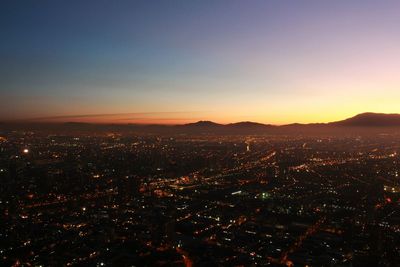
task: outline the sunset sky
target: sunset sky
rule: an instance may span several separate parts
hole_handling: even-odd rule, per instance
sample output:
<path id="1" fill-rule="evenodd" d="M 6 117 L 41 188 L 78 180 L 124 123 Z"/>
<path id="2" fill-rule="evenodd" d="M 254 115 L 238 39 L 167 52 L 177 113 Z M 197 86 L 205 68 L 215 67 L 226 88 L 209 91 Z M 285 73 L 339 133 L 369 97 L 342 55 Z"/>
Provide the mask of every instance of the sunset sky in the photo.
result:
<path id="1" fill-rule="evenodd" d="M 325 122 L 339 120 L 363 112 L 400 113 L 400 1 L 306 1 L 183 1 L 117 1 L 109 0 L 83 1 L 26 1 L 0 1 L 0 120 L 81 121 L 127 123 L 183 123 L 201 120 L 211 120 L 222 123 L 244 121 L 280 124 L 296 122 Z"/>

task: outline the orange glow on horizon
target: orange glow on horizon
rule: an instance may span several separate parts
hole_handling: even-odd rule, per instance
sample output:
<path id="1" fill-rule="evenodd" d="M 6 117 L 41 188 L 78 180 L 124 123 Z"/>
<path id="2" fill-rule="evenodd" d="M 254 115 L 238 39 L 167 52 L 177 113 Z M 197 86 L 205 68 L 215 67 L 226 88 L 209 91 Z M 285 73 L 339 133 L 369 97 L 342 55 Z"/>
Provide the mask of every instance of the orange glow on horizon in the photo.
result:
<path id="1" fill-rule="evenodd" d="M 197 122 L 200 121 L 211 121 L 216 123 L 225 124 L 248 121 L 266 124 L 279 125 L 283 125 L 295 123 L 300 123 L 304 124 L 311 123 L 326 123 L 343 120 L 364 112 L 387 113 L 397 113 L 399 112 L 387 111 L 388 112 L 380 111 L 363 110 L 365 111 L 344 112 L 346 111 L 340 112 L 334 114 L 325 112 L 315 113 L 300 113 L 296 115 L 291 114 L 286 116 L 278 114 L 245 116 L 238 114 L 230 114 L 230 115 L 214 113 L 215 114 L 204 114 L 200 117 L 201 113 L 194 116 L 186 116 L 178 117 L 170 116 L 167 114 L 160 116 L 160 114 L 152 115 L 154 114 L 138 117 L 133 117 L 127 113 L 117 115 L 113 114 L 95 115 L 63 116 L 24 120 L 15 120 L 18 122 L 32 122 L 55 123 L 62 123 L 69 122 L 103 124 L 138 124 L 147 125 L 151 124 L 164 125 L 177 125 Z"/>

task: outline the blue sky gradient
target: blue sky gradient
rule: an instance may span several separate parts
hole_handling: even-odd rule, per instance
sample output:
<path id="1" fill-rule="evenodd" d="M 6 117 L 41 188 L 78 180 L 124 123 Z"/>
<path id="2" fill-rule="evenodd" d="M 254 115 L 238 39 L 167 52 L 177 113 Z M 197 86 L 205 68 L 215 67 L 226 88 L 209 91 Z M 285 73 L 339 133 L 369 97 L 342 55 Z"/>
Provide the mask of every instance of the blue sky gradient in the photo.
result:
<path id="1" fill-rule="evenodd" d="M 7 1 L 0 2 L 0 95 L 4 103 L 0 108 L 1 120 L 92 114 L 122 114 L 129 113 L 154 114 L 140 118 L 141 122 L 177 122 L 207 119 L 223 122 L 248 120 L 277 124 L 295 122 L 331 121 L 365 111 L 388 112 L 400 112 L 396 101 L 400 96 L 400 27 L 400 2 L 396 1 L 114 1 L 107 0 L 85 1 Z M 116 120 L 112 116 L 104 120 Z"/>

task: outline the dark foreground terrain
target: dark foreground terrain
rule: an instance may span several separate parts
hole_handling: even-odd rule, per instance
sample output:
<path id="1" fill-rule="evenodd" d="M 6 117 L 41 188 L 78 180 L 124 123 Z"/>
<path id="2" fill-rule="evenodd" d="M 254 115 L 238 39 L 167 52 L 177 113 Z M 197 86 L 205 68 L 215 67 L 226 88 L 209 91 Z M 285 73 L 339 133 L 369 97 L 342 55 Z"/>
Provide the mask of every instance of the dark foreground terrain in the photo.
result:
<path id="1" fill-rule="evenodd" d="M 0 131 L 0 175 L 1 185 L 0 214 L 0 266 L 7 266 L 202 266 L 292 266 L 397 266 L 400 261 L 400 182 L 400 134 L 346 135 L 277 135 L 149 134 L 112 131 L 63 132 L 36 130 Z"/>

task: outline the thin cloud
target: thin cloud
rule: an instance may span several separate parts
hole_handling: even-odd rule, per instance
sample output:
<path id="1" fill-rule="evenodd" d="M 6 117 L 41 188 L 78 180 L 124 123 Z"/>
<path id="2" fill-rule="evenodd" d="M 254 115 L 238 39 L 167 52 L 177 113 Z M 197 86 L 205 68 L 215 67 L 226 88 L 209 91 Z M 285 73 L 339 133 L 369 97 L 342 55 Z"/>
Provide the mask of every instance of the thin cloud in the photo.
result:
<path id="1" fill-rule="evenodd" d="M 83 114 L 65 115 L 53 116 L 39 117 L 24 119 L 27 121 L 35 121 L 58 120 L 81 119 L 89 118 L 87 119 L 94 118 L 107 118 L 111 117 L 134 116 L 150 116 L 142 119 L 148 119 L 152 117 L 151 116 L 163 115 L 192 114 L 197 112 L 177 111 L 175 112 L 147 112 L 125 113 L 113 113 L 91 114 Z M 123 120 L 140 119 L 142 118 L 125 118 L 121 119 L 122 118 L 116 120 Z"/>
<path id="2" fill-rule="evenodd" d="M 176 117 L 170 118 L 166 118 L 150 117 L 152 118 L 146 117 L 136 117 L 132 118 L 133 117 L 129 118 L 123 118 L 116 120 L 119 121 L 127 121 L 144 120 L 152 120 L 167 121 L 178 120 L 182 121 L 187 120 L 191 120 L 202 119 L 200 118 L 194 118 L 190 117 L 184 118 L 174 118 Z"/>

